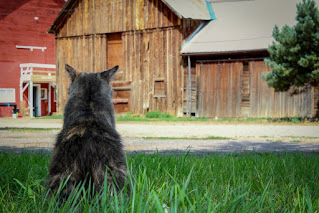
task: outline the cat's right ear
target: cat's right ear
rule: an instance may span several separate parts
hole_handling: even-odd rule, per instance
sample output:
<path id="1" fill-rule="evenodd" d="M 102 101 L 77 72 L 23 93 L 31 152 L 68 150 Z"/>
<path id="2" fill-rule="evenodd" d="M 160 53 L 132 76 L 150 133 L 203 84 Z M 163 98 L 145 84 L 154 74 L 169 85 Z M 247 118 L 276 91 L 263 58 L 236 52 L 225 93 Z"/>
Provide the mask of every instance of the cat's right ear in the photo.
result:
<path id="1" fill-rule="evenodd" d="M 80 74 L 80 73 L 81 72 L 67 64 L 65 64 L 65 68 L 68 73 L 70 78 L 72 82 L 75 80 L 76 76 Z"/>

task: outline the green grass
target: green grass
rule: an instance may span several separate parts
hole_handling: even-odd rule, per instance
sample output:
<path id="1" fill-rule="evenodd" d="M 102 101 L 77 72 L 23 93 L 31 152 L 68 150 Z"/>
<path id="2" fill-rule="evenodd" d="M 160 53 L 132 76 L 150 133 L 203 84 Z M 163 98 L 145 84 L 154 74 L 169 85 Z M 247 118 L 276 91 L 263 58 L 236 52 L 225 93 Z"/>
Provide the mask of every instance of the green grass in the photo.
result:
<path id="1" fill-rule="evenodd" d="M 179 137 L 141 137 L 144 139 L 151 140 L 155 139 L 162 140 L 228 140 L 232 139 L 227 137 L 213 136 L 208 136 L 210 137 L 199 138 L 195 138 Z"/>
<path id="2" fill-rule="evenodd" d="M 154 154 L 150 155 L 142 154 L 127 155 L 128 163 L 135 184 L 131 183 L 132 191 L 130 199 L 121 194 L 117 196 L 108 196 L 105 187 L 102 193 L 102 201 L 98 201 L 97 197 L 90 198 L 82 187 L 78 188 L 79 193 L 75 193 L 65 203 L 60 205 L 55 201 L 55 197 L 49 199 L 47 190 L 42 186 L 46 177 L 49 160 L 49 154 L 30 154 L 26 153 L 16 154 L 0 153 L 0 212 L 73 212 L 78 208 L 78 212 L 210 212 L 312 212 L 319 211 L 319 162 L 318 155 L 314 154 L 307 155 L 301 154 L 245 154 L 241 155 L 233 154 L 189 155 L 191 154 L 168 155 Z M 83 197 L 75 200 L 81 192 Z"/>
<path id="3" fill-rule="evenodd" d="M 283 140 L 277 139 L 271 140 L 273 139 L 268 139 L 265 141 L 270 142 L 283 142 Z"/>
<path id="4" fill-rule="evenodd" d="M 146 113 L 144 117 L 144 115 L 133 115 L 130 113 L 123 114 L 116 117 L 117 121 L 200 121 L 204 122 L 225 123 L 251 123 L 256 124 L 260 123 L 265 124 L 265 123 L 276 124 L 276 123 L 280 124 L 284 123 L 295 124 L 308 123 L 315 124 L 319 124 L 318 120 L 314 119 L 310 119 L 297 117 L 273 118 L 255 118 L 251 117 L 237 118 L 212 118 L 198 117 L 200 118 L 192 117 L 179 117 L 173 116 L 167 113 L 162 113 L 159 111 L 152 111 Z"/>
<path id="5" fill-rule="evenodd" d="M 58 130 L 62 130 L 59 128 L 21 128 L 7 127 L 3 127 L 5 128 L 0 127 L 0 131 L 2 130 L 6 130 L 14 132 L 32 132 L 47 131 Z"/>
<path id="6" fill-rule="evenodd" d="M 116 116 L 116 120 L 119 121 L 206 121 L 210 120 L 207 118 L 203 118 L 187 117 L 176 117 L 171 115 L 167 113 L 162 113 L 158 111 L 151 111 L 153 112 L 148 112 L 144 115 L 146 116 L 140 115 L 133 115 L 130 113 L 128 113 Z"/>
<path id="7" fill-rule="evenodd" d="M 134 115 L 129 112 L 125 114 L 117 115 L 116 118 L 117 121 L 174 121 L 200 121 L 204 122 L 227 123 L 255 123 L 253 124 L 260 123 L 264 124 L 267 123 L 275 123 L 282 124 L 280 123 L 299 124 L 304 123 L 319 124 L 318 119 L 310 119 L 298 117 L 273 118 L 253 118 L 249 117 L 239 118 L 217 118 L 219 119 L 212 118 L 198 117 L 200 118 L 192 117 L 178 117 L 171 115 L 167 113 L 162 113 L 159 111 L 150 111 L 143 115 Z M 58 114 L 56 115 L 38 117 L 35 119 L 63 119 L 63 114 Z"/>
<path id="8" fill-rule="evenodd" d="M 296 143 L 301 142 L 303 141 L 299 140 L 291 140 L 290 142 Z"/>
<path id="9" fill-rule="evenodd" d="M 131 113 L 128 113 L 124 114 L 116 116 L 116 120 L 119 121 L 148 121 L 148 119 L 139 115 L 132 115 Z"/>
<path id="10" fill-rule="evenodd" d="M 36 119 L 63 119 L 63 115 L 61 114 L 55 114 L 57 115 L 52 115 L 46 116 L 36 117 Z"/>
<path id="11" fill-rule="evenodd" d="M 151 112 L 147 112 L 145 116 L 147 118 L 172 118 L 175 117 L 167 113 L 162 113 L 159 111 L 149 111 Z"/>

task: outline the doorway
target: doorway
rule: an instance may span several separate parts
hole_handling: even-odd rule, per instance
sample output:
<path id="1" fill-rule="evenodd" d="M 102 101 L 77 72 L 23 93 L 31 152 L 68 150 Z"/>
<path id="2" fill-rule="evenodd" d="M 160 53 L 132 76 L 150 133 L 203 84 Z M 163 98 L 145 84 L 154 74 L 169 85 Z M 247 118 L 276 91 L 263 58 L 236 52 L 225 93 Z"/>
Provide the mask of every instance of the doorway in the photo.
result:
<path id="1" fill-rule="evenodd" d="M 122 38 L 122 33 L 113 33 L 111 34 L 107 34 L 107 68 L 110 68 L 116 65 L 119 65 L 119 69 L 113 78 L 115 80 L 112 82 L 113 92 L 113 99 L 114 109 L 116 113 L 126 113 L 130 111 L 131 105 L 130 107 L 131 87 L 131 82 L 124 80 L 124 52 Z"/>
<path id="2" fill-rule="evenodd" d="M 115 79 L 116 80 L 123 80 L 123 70 L 124 62 L 123 57 L 124 59 L 123 51 L 122 34 L 120 33 L 113 33 L 107 35 L 107 60 L 107 68 L 110 68 L 116 65 L 119 65 L 119 69 L 116 74 Z"/>
<path id="3" fill-rule="evenodd" d="M 212 62 L 206 61 L 208 62 L 199 62 L 196 64 L 197 76 L 197 104 L 196 117 L 216 117 L 225 118 L 229 117 L 233 118 L 241 116 L 241 93 L 242 87 L 241 82 L 242 77 L 243 63 L 234 61 L 234 62 L 221 61 L 219 62 L 212 61 Z"/>
<path id="4" fill-rule="evenodd" d="M 36 84 L 34 84 L 33 87 L 33 116 L 36 117 L 42 116 L 41 115 L 41 100 L 40 96 L 41 90 L 41 86 Z"/>

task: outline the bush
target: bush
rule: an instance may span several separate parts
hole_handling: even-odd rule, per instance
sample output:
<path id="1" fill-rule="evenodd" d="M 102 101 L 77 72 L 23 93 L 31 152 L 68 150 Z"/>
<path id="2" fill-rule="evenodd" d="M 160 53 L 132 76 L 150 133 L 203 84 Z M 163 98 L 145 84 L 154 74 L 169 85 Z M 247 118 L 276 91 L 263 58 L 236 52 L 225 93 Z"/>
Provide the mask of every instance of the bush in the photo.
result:
<path id="1" fill-rule="evenodd" d="M 301 122 L 299 118 L 298 117 L 294 117 L 291 119 L 291 123 L 298 124 Z"/>
<path id="2" fill-rule="evenodd" d="M 147 112 L 146 114 L 146 118 L 172 118 L 175 117 L 167 113 L 162 113 L 159 111 L 150 111 L 152 112 Z"/>

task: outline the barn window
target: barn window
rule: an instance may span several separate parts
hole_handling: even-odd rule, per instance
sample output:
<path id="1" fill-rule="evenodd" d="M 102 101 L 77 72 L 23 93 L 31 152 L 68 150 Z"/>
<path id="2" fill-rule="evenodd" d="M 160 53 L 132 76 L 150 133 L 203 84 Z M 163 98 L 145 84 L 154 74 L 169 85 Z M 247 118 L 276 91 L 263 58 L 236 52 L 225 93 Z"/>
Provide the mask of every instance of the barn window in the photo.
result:
<path id="1" fill-rule="evenodd" d="M 45 88 L 41 88 L 41 100 L 47 100 L 47 89 Z"/>
<path id="2" fill-rule="evenodd" d="M 54 100 L 53 98 L 54 102 L 57 102 L 57 96 L 56 92 L 57 94 L 57 90 L 58 89 L 54 88 L 54 94 L 53 92 L 54 96 Z"/>
<path id="3" fill-rule="evenodd" d="M 154 97 L 157 98 L 166 97 L 166 89 L 165 80 L 164 78 L 160 78 L 158 79 L 154 79 Z"/>

